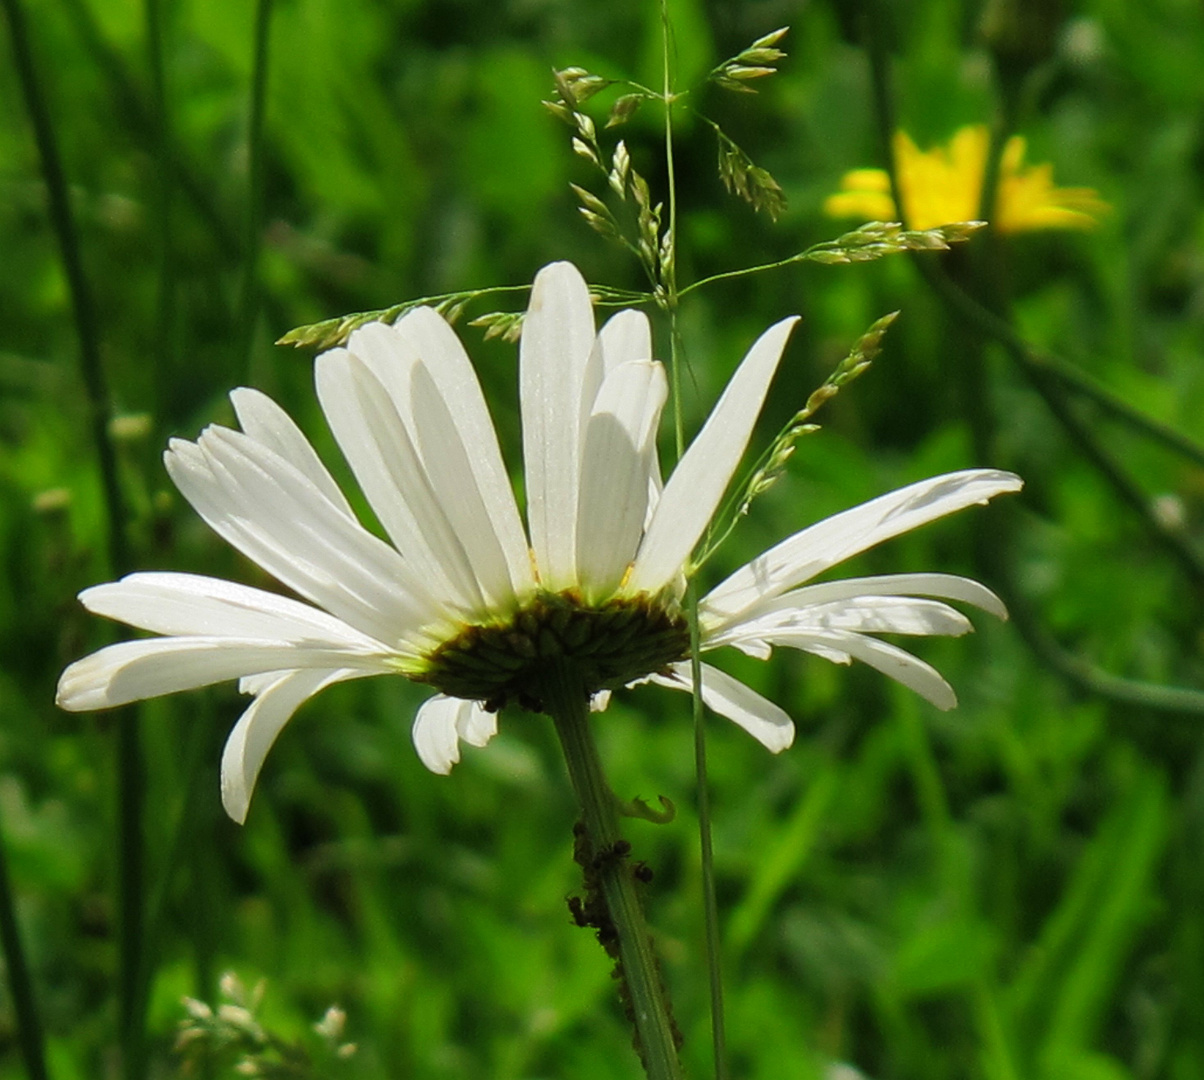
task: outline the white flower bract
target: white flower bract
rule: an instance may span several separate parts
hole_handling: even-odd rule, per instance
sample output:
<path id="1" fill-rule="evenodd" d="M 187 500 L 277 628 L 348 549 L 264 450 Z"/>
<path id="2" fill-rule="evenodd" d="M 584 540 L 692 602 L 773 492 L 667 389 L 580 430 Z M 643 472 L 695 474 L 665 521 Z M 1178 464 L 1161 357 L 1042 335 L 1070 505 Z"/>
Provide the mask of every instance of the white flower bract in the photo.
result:
<path id="1" fill-rule="evenodd" d="M 689 691 L 690 665 L 680 604 L 689 560 L 738 468 L 795 320 L 777 322 L 752 345 L 710 416 L 662 489 L 655 441 L 668 387 L 644 314 L 621 310 L 596 333 L 588 286 L 569 262 L 546 266 L 535 278 L 520 345 L 520 395 L 527 507 L 525 529 L 480 384 L 458 337 L 439 313 L 419 307 L 393 325 L 369 324 L 315 361 L 316 387 L 324 416 L 389 542 L 365 529 L 304 435 L 283 410 L 259 391 L 241 388 L 230 395 L 242 431 L 211 425 L 194 443 L 173 439 L 164 457 L 168 472 L 185 498 L 217 533 L 302 600 L 192 573 L 137 573 L 81 593 L 88 610 L 161 636 L 113 644 L 69 666 L 60 679 L 57 702 L 66 710 L 94 710 L 232 679 L 253 699 L 228 738 L 221 768 L 223 805 L 241 823 L 263 762 L 280 731 L 303 702 L 333 683 L 378 674 L 402 674 L 439 687 L 474 685 L 447 674 L 454 655 L 478 665 L 488 655 L 499 691 L 474 697 L 437 693 L 418 709 L 412 736 L 421 761 L 444 774 L 459 760 L 461 743 L 483 747 L 497 731 L 497 706 L 523 693 L 522 671 L 538 669 L 548 647 L 569 655 L 590 634 L 592 656 L 611 626 L 635 627 L 635 638 L 597 668 L 594 705 L 602 708 L 615 686 L 645 680 Z M 953 691 L 933 667 L 871 634 L 958 635 L 972 627 L 947 599 L 1007 617 L 999 598 L 975 581 L 942 573 L 908 574 L 806 585 L 833 565 L 902 532 L 1022 485 L 1017 476 L 994 470 L 970 470 L 922 481 L 806 528 L 753 560 L 709 593 L 699 606 L 703 650 L 729 645 L 763 659 L 776 646 L 796 648 L 838 662 L 864 661 L 945 709 L 955 704 Z M 776 753 L 791 744 L 795 728 L 784 710 L 717 668 L 703 664 L 703 700 Z M 513 641 L 518 652 L 498 655 L 497 644 Z"/>

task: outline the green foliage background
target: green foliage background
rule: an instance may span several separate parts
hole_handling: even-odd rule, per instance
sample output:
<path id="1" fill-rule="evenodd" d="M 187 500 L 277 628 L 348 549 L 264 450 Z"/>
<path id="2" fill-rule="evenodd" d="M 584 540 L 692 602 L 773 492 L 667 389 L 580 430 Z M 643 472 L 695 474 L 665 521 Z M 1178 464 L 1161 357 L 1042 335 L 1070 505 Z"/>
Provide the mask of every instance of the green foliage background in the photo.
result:
<path id="1" fill-rule="evenodd" d="M 730 666 L 797 718 L 797 745 L 776 759 L 723 721 L 711 726 L 716 849 L 734 1076 L 749 1080 L 818 1075 L 840 1060 L 873 1077 L 1103 1080 L 1204 1078 L 1204 753 L 1197 714 L 1107 700 L 1062 677 L 1009 626 L 980 620 L 976 637 L 919 648 L 957 687 L 962 708 L 942 715 L 874 673 L 792 656 Z M 210 534 L 168 484 L 158 456 L 167 439 L 232 419 L 227 390 L 254 384 L 282 401 L 333 464 L 342 465 L 312 396 L 310 356 L 270 345 L 291 326 L 441 291 L 528 281 L 544 262 L 571 257 L 591 281 L 640 288 L 636 267 L 580 223 L 567 183 L 590 180 L 562 125 L 541 109 L 555 65 L 659 85 L 660 11 L 650 0 L 280 0 L 270 8 L 263 138 L 249 144 L 255 7 L 240 0 L 25 0 L 33 52 L 62 152 L 115 408 L 149 423 L 117 446 L 136 564 L 266 582 Z M 498 739 L 443 778 L 427 774 L 412 751 L 408 729 L 421 693 L 397 679 L 331 689 L 301 712 L 272 752 L 245 828 L 221 816 L 215 766 L 241 702 L 232 687 L 148 703 L 140 710 L 144 744 L 149 1070 L 170 1076 L 182 994 L 215 1001 L 221 971 L 268 980 L 264 1022 L 292 1040 L 337 1000 L 360 1052 L 338 1068 L 353 1078 L 626 1078 L 638 1074 L 603 952 L 570 922 L 572 801 L 547 723 L 507 712 Z M 838 400 L 717 561 L 729 567 L 819 517 L 932 473 L 984 463 L 1016 469 L 1029 483 L 1016 505 L 966 514 L 866 555 L 856 569 L 966 571 L 1004 589 L 986 534 L 1004 535 L 1012 582 L 1063 647 L 1118 676 L 1183 687 L 1203 686 L 1200 586 L 1093 468 L 1007 358 L 949 315 L 904 256 L 865 266 L 801 266 L 695 293 L 681 313 L 689 361 L 685 414 L 697 424 L 757 332 L 790 312 L 804 315 L 762 422 L 768 439 L 878 315 L 903 309 L 876 367 Z M 10 53 L 0 53 L 0 661 L 0 820 L 55 1080 L 117 1076 L 117 743 L 113 716 L 56 712 L 53 685 L 63 665 L 111 637 L 73 598 L 112 573 L 105 555 L 103 503 L 70 300 L 27 113 Z M 996 282 L 1022 332 L 1154 417 L 1204 441 L 1203 10 L 1188 0 L 1066 0 L 1046 28 L 1022 2 L 880 4 L 878 30 L 892 51 L 898 120 L 925 146 L 999 114 L 1002 85 L 979 31 L 985 15 L 1020 18 L 1037 38 L 1016 124 L 1062 183 L 1096 186 L 1114 210 L 1093 234 L 1024 234 L 1008 241 Z M 790 57 L 756 97 L 703 88 L 692 99 L 784 185 L 790 209 L 773 225 L 722 192 L 710 130 L 681 114 L 681 281 L 787 255 L 843 230 L 819 211 L 845 169 L 879 163 L 868 66 L 853 3 L 673 0 L 678 83 L 686 87 L 758 36 L 788 22 Z M 624 696 L 596 724 L 619 793 L 673 798 L 681 813 L 672 825 L 631 824 L 636 853 L 657 871 L 648 899 L 694 1077 L 707 1075 L 709 1047 L 687 703 L 646 688 Z M 1204 529 L 1204 468 L 1090 409 L 1078 413 L 1198 558 Z M 464 329 L 513 466 L 518 463 L 515 348 Z M 656 109 L 648 107 L 624 130 L 637 165 L 664 194 Z M 8 987 L 0 995 L 0 1078 L 24 1076 Z M 967 394 L 996 415 L 986 461 L 972 436 Z M 974 381 L 961 377 L 967 354 L 982 352 Z"/>

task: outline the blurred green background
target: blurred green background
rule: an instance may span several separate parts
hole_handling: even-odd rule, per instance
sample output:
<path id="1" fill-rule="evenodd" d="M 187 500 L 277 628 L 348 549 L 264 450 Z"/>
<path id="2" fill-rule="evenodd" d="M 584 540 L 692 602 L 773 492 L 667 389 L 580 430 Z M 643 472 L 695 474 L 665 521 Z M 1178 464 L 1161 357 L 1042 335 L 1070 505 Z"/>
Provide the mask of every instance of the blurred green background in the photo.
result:
<path id="1" fill-rule="evenodd" d="M 728 665 L 797 718 L 797 744 L 776 759 L 726 721 L 710 725 L 715 838 L 733 1076 L 748 1080 L 819 1076 L 841 1061 L 874 1078 L 1204 1079 L 1204 755 L 1197 695 L 1159 707 L 1157 686 L 1203 687 L 1204 467 L 1073 396 L 1057 398 L 1134 481 L 1127 503 L 1004 352 L 950 312 L 905 255 L 862 266 L 800 266 L 694 293 L 681 314 L 690 368 L 684 409 L 696 424 L 758 331 L 788 313 L 804 315 L 762 420 L 768 439 L 875 317 L 903 309 L 874 368 L 836 401 L 709 572 L 718 573 L 820 517 L 934 472 L 988 463 L 1020 471 L 1029 486 L 1010 506 L 969 512 L 874 551 L 844 573 L 934 569 L 972 573 L 1019 602 L 1026 617 L 918 648 L 957 687 L 962 707 L 944 715 L 872 672 L 792 655 Z M 572 801 L 548 723 L 514 711 L 493 744 L 439 778 L 419 765 L 408 732 L 421 693 L 398 678 L 337 687 L 304 708 L 271 753 L 245 828 L 221 815 L 216 773 L 222 741 L 243 705 L 231 686 L 149 703 L 139 710 L 143 742 L 145 1060 L 118 1053 L 123 1007 L 127 1049 L 141 1044 L 141 1006 L 119 977 L 119 776 L 115 716 L 60 714 L 52 703 L 59 670 L 112 635 L 73 600 L 79 589 L 110 578 L 103 497 L 71 299 L 11 36 L 0 47 L 0 816 L 16 908 L 55 1080 L 178 1075 L 173 1043 L 185 993 L 214 1003 L 222 971 L 267 981 L 264 1023 L 301 1042 L 330 1002 L 344 1006 L 358 1055 L 319 1074 L 372 1078 L 629 1078 L 639 1073 L 601 949 L 570 922 Z M 175 0 L 22 0 L 31 53 L 63 162 L 117 425 L 115 441 L 133 564 L 266 582 L 206 529 L 170 486 L 159 460 L 165 440 L 233 419 L 225 393 L 243 383 L 275 395 L 341 470 L 312 393 L 310 355 L 271 344 L 294 325 L 448 290 L 527 282 L 544 262 L 571 257 L 593 282 L 640 288 L 637 267 L 580 222 L 567 182 L 592 182 L 563 125 L 540 108 L 556 66 L 659 85 L 660 15 L 652 0 Z M 1193 0 L 882 3 L 673 0 L 678 84 L 688 87 L 761 34 L 790 23 L 789 57 L 756 97 L 703 87 L 689 98 L 783 184 L 790 207 L 774 224 L 723 192 L 710 128 L 680 113 L 681 281 L 788 255 L 845 229 L 819 210 L 845 170 L 881 163 L 863 21 L 890 58 L 897 121 L 926 147 L 965 124 L 1007 121 L 1063 184 L 1094 186 L 1114 209 L 1094 232 L 1024 234 L 935 258 L 1026 336 L 1152 417 L 1204 442 L 1204 10 Z M 709 1043 L 688 702 L 648 687 L 623 696 L 596 725 L 619 794 L 672 797 L 681 813 L 671 826 L 631 823 L 630 839 L 657 874 L 648 898 L 693 1077 L 708 1076 Z M 515 348 L 464 328 L 513 468 L 518 462 Z M 636 164 L 664 197 L 659 128 L 649 106 L 624 131 Z M 25 1076 L 8 985 L 0 993 L 0 1078 Z M 255 79 L 265 79 L 256 138 Z"/>

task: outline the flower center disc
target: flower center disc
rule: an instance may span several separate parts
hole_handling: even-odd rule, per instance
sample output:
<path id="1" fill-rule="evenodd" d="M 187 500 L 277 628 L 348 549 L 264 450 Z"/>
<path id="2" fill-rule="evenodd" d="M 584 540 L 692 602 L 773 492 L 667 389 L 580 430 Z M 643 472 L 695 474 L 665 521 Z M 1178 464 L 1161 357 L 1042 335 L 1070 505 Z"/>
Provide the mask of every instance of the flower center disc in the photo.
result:
<path id="1" fill-rule="evenodd" d="M 689 652 L 689 627 L 680 612 L 671 612 L 642 598 L 612 600 L 595 607 L 585 606 L 576 592 L 539 594 L 506 623 L 469 625 L 426 657 L 426 670 L 411 677 L 434 686 L 449 696 L 482 702 L 492 712 L 513 701 L 539 712 L 541 705 L 539 687 L 549 662 L 563 659 L 573 663 L 590 695 L 604 689 L 616 689 L 686 658 Z"/>

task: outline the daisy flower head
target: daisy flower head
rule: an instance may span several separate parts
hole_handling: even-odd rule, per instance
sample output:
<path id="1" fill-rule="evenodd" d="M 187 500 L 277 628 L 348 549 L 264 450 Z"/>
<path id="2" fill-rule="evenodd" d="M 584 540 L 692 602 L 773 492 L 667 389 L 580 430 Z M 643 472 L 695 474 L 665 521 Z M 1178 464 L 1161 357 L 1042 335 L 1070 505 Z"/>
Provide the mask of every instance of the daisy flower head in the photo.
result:
<path id="1" fill-rule="evenodd" d="M 479 382 L 456 333 L 434 309 L 416 308 L 393 325 L 370 323 L 315 360 L 315 388 L 328 424 L 388 540 L 366 530 L 297 424 L 265 394 L 244 387 L 230 394 L 240 430 L 210 425 L 195 442 L 173 439 L 164 460 L 176 487 L 215 531 L 296 597 L 198 575 L 142 572 L 82 592 L 87 609 L 158 636 L 110 645 L 68 667 L 60 679 L 57 702 L 69 711 L 97 709 L 234 679 L 252 699 L 227 740 L 221 768 L 223 805 L 241 822 L 268 750 L 299 705 L 333 683 L 374 675 L 403 675 L 436 691 L 418 710 L 412 736 L 422 762 L 442 774 L 459 760 L 461 742 L 483 747 L 496 732 L 498 709 L 511 702 L 539 711 L 550 671 L 567 669 L 600 709 L 615 689 L 645 680 L 690 691 L 689 628 L 681 606 L 691 558 L 740 462 L 794 323 L 793 317 L 773 325 L 752 345 L 689 449 L 663 485 L 655 442 L 668 387 L 663 366 L 653 359 L 649 319 L 637 310 L 620 311 L 596 331 L 589 290 L 575 266 L 562 262 L 545 267 L 535 278 L 520 340 L 519 374 L 526 499 L 525 527 Z M 964 634 L 970 622 L 943 600 L 967 602 L 1003 617 L 1003 605 L 985 586 L 948 574 L 911 574 L 807 585 L 815 575 L 883 540 L 1021 485 L 1015 475 L 975 469 L 923 481 L 804 529 L 738 570 L 700 602 L 703 650 L 729 645 L 762 658 L 775 646 L 791 646 L 841 663 L 863 660 L 947 709 L 954 692 L 932 667 L 872 634 Z M 707 704 L 777 752 L 792 743 L 794 727 L 785 711 L 711 665 L 703 664 L 701 693 Z"/>
<path id="2" fill-rule="evenodd" d="M 979 216 L 991 137 L 985 124 L 960 128 L 947 143 L 922 152 L 906 132 L 898 131 L 893 138 L 894 161 L 908 228 L 924 230 L 951 223 L 973 220 Z M 1090 229 L 1110 207 L 1089 187 L 1056 187 L 1050 163 L 1026 165 L 1026 139 L 1014 134 L 1003 147 L 992 220 L 999 232 L 1010 233 L 1048 229 Z M 857 217 L 863 220 L 898 221 L 901 217 L 890 192 L 890 179 L 883 169 L 856 169 L 843 175 L 840 191 L 826 198 L 823 211 L 831 217 Z"/>

